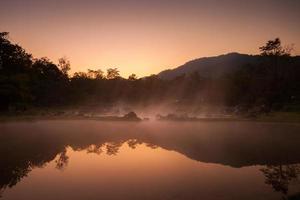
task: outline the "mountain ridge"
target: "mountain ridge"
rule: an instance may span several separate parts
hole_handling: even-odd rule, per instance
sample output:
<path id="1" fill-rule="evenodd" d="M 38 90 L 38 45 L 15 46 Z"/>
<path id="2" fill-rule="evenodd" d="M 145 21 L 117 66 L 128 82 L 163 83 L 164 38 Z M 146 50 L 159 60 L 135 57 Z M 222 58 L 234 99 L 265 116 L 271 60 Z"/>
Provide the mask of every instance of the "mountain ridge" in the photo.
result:
<path id="1" fill-rule="evenodd" d="M 159 72 L 158 76 L 163 79 L 172 79 L 184 74 L 189 74 L 194 72 L 198 72 L 201 76 L 215 78 L 224 75 L 233 71 L 239 67 L 244 65 L 257 63 L 260 56 L 258 55 L 253 55 L 243 54 L 235 52 L 231 52 L 231 53 L 219 55 L 218 56 L 206 57 L 199 58 L 189 61 L 184 64 L 177 67 L 173 69 L 169 69 Z"/>

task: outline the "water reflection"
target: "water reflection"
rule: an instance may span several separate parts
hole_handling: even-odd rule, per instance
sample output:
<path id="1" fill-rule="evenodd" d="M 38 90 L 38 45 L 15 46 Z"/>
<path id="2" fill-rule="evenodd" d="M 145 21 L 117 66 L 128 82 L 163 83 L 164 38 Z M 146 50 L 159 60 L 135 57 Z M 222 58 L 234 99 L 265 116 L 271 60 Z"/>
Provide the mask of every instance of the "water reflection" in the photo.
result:
<path id="1" fill-rule="evenodd" d="M 298 149 L 300 145 L 299 124 L 281 124 L 240 122 L 196 123 L 118 123 L 83 121 L 51 121 L 47 122 L 13 123 L 1 124 L 0 143 L 0 194 L 14 186 L 36 168 L 43 168 L 53 160 L 57 169 L 63 171 L 68 168 L 68 164 L 73 159 L 66 153 L 69 146 L 76 152 L 85 151 L 89 154 L 113 156 L 118 156 L 121 147 L 126 145 L 133 150 L 142 145 L 153 150 L 159 148 L 180 153 L 190 159 L 204 163 L 215 163 L 244 170 L 240 167 L 262 165 L 260 172 L 264 177 L 265 183 L 274 189 L 277 193 L 281 193 L 283 198 L 288 198 L 300 191 L 298 177 L 300 172 L 299 168 L 300 156 Z M 185 197 L 176 196 L 172 199 L 181 199 Z M 292 186 L 292 192 L 288 189 Z"/>
<path id="2" fill-rule="evenodd" d="M 55 160 L 56 166 L 57 169 L 62 170 L 67 166 L 69 159 L 69 158 L 66 153 L 67 153 L 66 148 L 65 150 L 60 153 L 59 152 L 58 159 Z"/>
<path id="3" fill-rule="evenodd" d="M 284 198 L 285 198 L 288 193 L 290 183 L 291 184 L 299 184 L 300 165 L 299 164 L 283 165 L 279 164 L 281 165 L 268 165 L 265 167 L 261 169 L 265 177 L 265 183 L 271 185 L 275 191 L 280 192 L 282 193 Z"/>

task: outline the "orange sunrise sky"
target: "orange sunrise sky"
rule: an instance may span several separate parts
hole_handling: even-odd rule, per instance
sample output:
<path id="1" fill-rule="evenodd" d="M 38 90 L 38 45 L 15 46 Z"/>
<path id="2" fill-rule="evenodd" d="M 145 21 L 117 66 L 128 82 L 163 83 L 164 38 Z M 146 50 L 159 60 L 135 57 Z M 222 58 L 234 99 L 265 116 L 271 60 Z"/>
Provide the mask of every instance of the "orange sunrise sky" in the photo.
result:
<path id="1" fill-rule="evenodd" d="M 10 32 L 10 39 L 14 42 L 18 43 L 35 57 L 48 57 L 53 61 L 57 63 L 58 58 L 65 56 L 71 61 L 72 71 L 85 71 L 89 68 L 106 70 L 111 67 L 117 67 L 120 71 L 122 76 L 127 77 L 130 73 L 135 73 L 140 77 L 158 73 L 165 69 L 176 67 L 192 59 L 234 52 L 253 54 L 259 53 L 257 48 L 269 40 L 279 36 L 284 44 L 295 44 L 294 55 L 299 54 L 300 44 L 300 1 L 294 0 L 255 0 L 251 1 L 235 0 L 154 0 L 150 1 L 142 0 L 59 0 L 11 0 L 6 2 L 0 1 L 0 31 Z"/>

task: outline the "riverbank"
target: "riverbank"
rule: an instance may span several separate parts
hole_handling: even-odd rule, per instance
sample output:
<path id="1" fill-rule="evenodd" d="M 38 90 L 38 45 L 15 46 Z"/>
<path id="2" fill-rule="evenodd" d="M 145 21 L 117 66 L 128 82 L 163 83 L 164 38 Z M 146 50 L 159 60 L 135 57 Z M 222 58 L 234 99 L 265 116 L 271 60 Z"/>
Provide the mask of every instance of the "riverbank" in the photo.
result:
<path id="1" fill-rule="evenodd" d="M 26 121 L 47 120 L 90 120 L 109 121 L 142 121 L 142 119 L 137 116 L 134 112 L 130 112 L 122 116 L 106 115 L 93 115 L 88 113 L 84 114 L 80 113 L 74 113 L 59 111 L 53 111 L 48 113 L 44 112 L 34 112 L 26 113 L 28 112 L 20 113 L 14 113 L 16 114 L 9 113 L 1 114 L 0 117 L 0 121 Z"/>
<path id="2" fill-rule="evenodd" d="M 271 112 L 271 113 L 258 116 L 259 117 L 255 118 L 255 121 L 272 122 L 285 122 L 300 123 L 300 113 L 298 112 Z"/>
<path id="3" fill-rule="evenodd" d="M 11 113 L 4 113 L 0 114 L 0 122 L 7 121 L 25 121 L 48 120 L 88 120 L 111 121 L 137 121 L 135 122 L 144 121 L 148 121 L 150 118 L 142 118 L 134 113 L 135 112 L 130 112 L 122 116 L 108 115 L 94 115 L 87 113 L 86 114 L 80 113 L 73 113 L 58 111 L 49 112 Z M 209 117 L 205 118 L 189 117 L 174 117 L 174 115 L 156 117 L 156 119 L 154 120 L 161 121 L 190 122 L 203 122 L 226 121 L 249 121 L 266 122 L 289 123 L 300 123 L 300 113 L 296 112 L 271 112 L 273 113 L 263 114 L 258 116 L 254 118 L 249 118 L 240 116 L 220 117 Z"/>

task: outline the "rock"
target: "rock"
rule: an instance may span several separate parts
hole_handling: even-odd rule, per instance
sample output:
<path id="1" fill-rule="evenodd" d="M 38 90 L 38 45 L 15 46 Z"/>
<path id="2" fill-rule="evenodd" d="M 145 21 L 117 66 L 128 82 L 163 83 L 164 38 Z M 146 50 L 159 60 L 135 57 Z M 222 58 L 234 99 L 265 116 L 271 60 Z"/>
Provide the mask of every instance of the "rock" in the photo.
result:
<path id="1" fill-rule="evenodd" d="M 126 114 L 121 118 L 128 120 L 135 121 L 141 121 L 141 118 L 138 117 L 135 112 L 130 112 Z"/>

